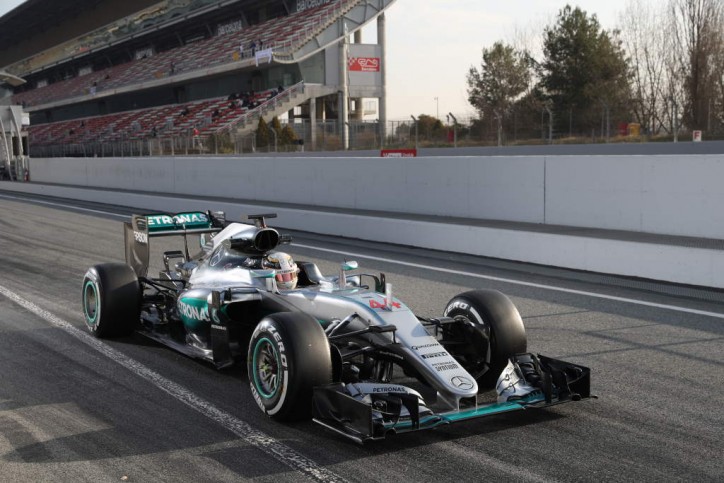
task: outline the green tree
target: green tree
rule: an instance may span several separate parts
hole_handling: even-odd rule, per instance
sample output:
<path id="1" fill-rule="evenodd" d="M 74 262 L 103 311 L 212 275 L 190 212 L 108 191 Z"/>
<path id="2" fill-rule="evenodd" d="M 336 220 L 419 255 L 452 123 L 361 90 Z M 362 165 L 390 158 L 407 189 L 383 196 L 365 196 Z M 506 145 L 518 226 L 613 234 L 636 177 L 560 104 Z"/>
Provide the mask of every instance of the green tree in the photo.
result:
<path id="1" fill-rule="evenodd" d="M 274 130 L 277 136 L 277 138 L 281 138 L 282 129 L 281 124 L 277 116 L 274 116 L 271 122 L 271 126 Z"/>
<path id="2" fill-rule="evenodd" d="M 264 121 L 263 117 L 260 117 L 256 133 L 256 147 L 259 148 L 267 147 L 269 145 L 270 137 L 269 129 L 268 124 Z"/>
<path id="3" fill-rule="evenodd" d="M 474 67 L 470 68 L 467 76 L 468 90 L 468 101 L 481 113 L 481 118 L 491 114 L 500 117 L 509 110 L 514 101 L 524 93 L 529 87 L 531 76 L 526 54 L 500 42 L 496 42 L 490 49 L 483 49 L 480 70 Z"/>
<path id="4" fill-rule="evenodd" d="M 444 132 L 444 126 L 440 120 L 432 116 L 424 114 L 420 114 L 418 117 L 418 125 L 419 135 L 429 140 L 433 138 L 442 136 Z"/>
<path id="5" fill-rule="evenodd" d="M 280 136 L 280 144 L 286 146 L 290 146 L 297 138 L 296 134 L 292 127 L 288 123 L 281 129 Z"/>
<path id="6" fill-rule="evenodd" d="M 575 126 L 587 133 L 600 122 L 602 108 L 622 119 L 628 116 L 626 107 L 630 96 L 628 63 L 616 31 L 610 32 L 602 29 L 595 15 L 590 16 L 579 8 L 568 5 L 559 12 L 556 24 L 544 30 L 544 60 L 540 66 L 540 91 L 543 99 L 551 103 L 557 119 L 556 130 L 567 131 L 573 123 L 575 113 Z"/>

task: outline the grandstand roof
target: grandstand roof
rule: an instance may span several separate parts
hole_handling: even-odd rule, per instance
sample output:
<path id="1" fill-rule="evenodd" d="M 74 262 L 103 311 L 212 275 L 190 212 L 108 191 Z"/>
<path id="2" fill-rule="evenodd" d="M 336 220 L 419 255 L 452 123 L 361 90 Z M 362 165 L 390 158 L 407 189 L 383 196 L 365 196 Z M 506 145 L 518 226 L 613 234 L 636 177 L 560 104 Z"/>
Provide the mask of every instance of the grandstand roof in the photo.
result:
<path id="1" fill-rule="evenodd" d="M 19 77 L 4 71 L 0 69 L 0 84 L 5 83 L 9 84 L 13 86 L 19 86 L 26 83 L 25 79 Z"/>
<path id="2" fill-rule="evenodd" d="M 106 0 L 75 0 L 71 2 L 49 2 L 45 0 L 27 0 L 0 18 L 0 44 L 6 48 L 10 45 L 21 42 L 27 33 L 47 30 L 50 26 L 58 24 L 92 8 Z"/>
<path id="3" fill-rule="evenodd" d="M 32 42 L 34 48 L 38 51 L 74 37 L 106 24 L 118 18 L 157 3 L 160 0 L 128 0 L 121 2 L 110 0 L 83 0 L 63 1 L 27 0 L 0 18 L 0 66 L 9 64 L 31 54 L 21 47 L 27 43 L 29 38 L 48 37 L 42 41 Z"/>

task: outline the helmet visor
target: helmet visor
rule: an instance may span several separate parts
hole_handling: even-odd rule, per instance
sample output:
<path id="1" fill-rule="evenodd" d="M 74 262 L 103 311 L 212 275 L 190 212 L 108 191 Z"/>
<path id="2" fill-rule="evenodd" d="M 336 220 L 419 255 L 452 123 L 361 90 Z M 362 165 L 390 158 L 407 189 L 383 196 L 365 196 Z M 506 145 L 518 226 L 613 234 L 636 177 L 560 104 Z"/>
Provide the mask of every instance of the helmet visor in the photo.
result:
<path id="1" fill-rule="evenodd" d="M 283 283 L 287 283 L 293 281 L 296 275 L 296 273 L 292 271 L 288 272 L 281 273 L 277 272 L 276 277 L 277 282 Z"/>

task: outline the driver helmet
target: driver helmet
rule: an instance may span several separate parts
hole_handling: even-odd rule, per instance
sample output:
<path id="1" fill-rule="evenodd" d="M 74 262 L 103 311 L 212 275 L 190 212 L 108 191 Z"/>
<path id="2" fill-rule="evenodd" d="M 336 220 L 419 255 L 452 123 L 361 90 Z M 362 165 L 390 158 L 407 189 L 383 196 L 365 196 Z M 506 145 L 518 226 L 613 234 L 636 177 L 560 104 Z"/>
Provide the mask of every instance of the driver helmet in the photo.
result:
<path id="1" fill-rule="evenodd" d="M 267 268 L 272 268 L 276 270 L 276 278 L 277 286 L 281 289 L 294 289 L 297 285 L 299 269 L 291 256 L 284 252 L 274 252 L 267 255 L 265 260 Z"/>

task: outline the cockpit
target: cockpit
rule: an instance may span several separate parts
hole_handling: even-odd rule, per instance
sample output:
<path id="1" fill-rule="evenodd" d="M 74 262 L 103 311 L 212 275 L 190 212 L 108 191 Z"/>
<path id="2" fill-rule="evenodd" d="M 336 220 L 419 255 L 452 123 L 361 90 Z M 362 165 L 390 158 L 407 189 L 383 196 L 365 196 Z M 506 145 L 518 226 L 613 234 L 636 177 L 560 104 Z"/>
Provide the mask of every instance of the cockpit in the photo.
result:
<path id="1" fill-rule="evenodd" d="M 213 270 L 228 270 L 236 268 L 242 268 L 250 270 L 266 268 L 264 265 L 264 257 L 260 256 L 254 256 L 246 254 L 238 250 L 233 249 L 226 244 L 222 244 L 212 253 L 208 260 L 207 266 Z"/>

